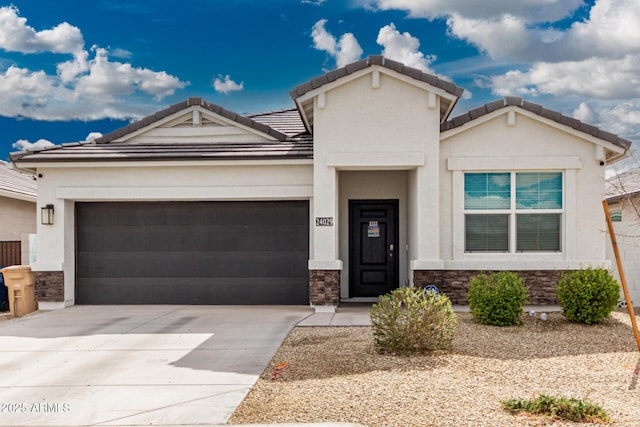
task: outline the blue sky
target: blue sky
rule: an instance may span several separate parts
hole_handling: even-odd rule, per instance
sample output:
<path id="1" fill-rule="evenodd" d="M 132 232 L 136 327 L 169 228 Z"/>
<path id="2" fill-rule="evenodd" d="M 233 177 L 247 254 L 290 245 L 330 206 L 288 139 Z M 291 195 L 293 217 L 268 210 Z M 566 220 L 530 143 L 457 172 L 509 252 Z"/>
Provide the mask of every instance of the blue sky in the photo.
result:
<path id="1" fill-rule="evenodd" d="M 9 151 L 82 140 L 109 132 L 190 96 L 197 96 L 242 114 L 292 107 L 289 90 L 317 75 L 372 54 L 381 54 L 448 79 L 467 90 L 453 115 L 507 95 L 520 96 L 633 140 L 640 140 L 640 2 L 636 0 L 265 0 L 147 0 L 143 1 L 87 0 L 15 0 L 0 4 L 0 159 L 6 159 Z"/>

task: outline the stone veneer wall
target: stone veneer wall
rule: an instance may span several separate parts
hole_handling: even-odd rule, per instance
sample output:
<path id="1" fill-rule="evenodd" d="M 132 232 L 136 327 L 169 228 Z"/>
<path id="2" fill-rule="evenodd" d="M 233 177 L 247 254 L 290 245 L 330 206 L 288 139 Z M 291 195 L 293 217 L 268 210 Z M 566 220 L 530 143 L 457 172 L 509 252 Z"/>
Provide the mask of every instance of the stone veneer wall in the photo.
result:
<path id="1" fill-rule="evenodd" d="M 310 270 L 309 291 L 310 303 L 315 306 L 336 306 L 339 304 L 340 294 L 340 270 Z"/>
<path id="2" fill-rule="evenodd" d="M 453 304 L 459 304 L 464 305 L 468 304 L 467 293 L 471 278 L 476 275 L 482 273 L 490 274 L 494 271 L 465 270 L 415 270 L 413 276 L 415 287 L 424 287 L 428 285 L 434 285 L 438 287 L 440 291 L 449 297 Z M 513 271 L 525 279 L 525 284 L 529 291 L 529 297 L 527 303 L 534 305 L 557 305 L 558 301 L 556 295 L 555 287 L 558 281 L 565 270 L 528 270 L 524 271 Z"/>
<path id="3" fill-rule="evenodd" d="M 36 301 L 41 302 L 64 302 L 64 271 L 34 271 Z"/>

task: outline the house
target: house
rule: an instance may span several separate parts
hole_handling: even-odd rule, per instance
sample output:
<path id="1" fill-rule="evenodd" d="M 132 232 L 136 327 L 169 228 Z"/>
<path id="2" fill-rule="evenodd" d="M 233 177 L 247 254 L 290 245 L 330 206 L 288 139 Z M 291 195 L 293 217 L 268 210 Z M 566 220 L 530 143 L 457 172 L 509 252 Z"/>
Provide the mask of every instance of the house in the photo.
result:
<path id="1" fill-rule="evenodd" d="M 616 240 L 630 296 L 636 307 L 640 302 L 640 169 L 634 169 L 619 173 L 607 179 L 606 198 L 609 205 L 610 214 L 616 235 Z M 612 261 L 612 265 L 616 278 L 620 279 L 611 243 L 607 242 L 606 249 L 606 257 Z M 621 295 L 621 301 L 624 301 L 624 295 Z"/>
<path id="2" fill-rule="evenodd" d="M 4 162 L 0 161 L 0 266 L 17 265 L 28 262 L 29 234 L 36 233 L 36 211 L 37 183 L 31 175 L 26 175 L 12 169 Z"/>
<path id="3" fill-rule="evenodd" d="M 341 300 L 369 301 L 400 286 L 435 284 L 456 303 L 465 303 L 469 277 L 480 271 L 515 269 L 526 277 L 533 303 L 555 302 L 554 286 L 561 272 L 589 265 L 607 265 L 602 219 L 595 215 L 604 197 L 604 167 L 626 155 L 631 142 L 523 99 L 511 97 L 486 104 L 457 117 L 449 118 L 463 90 L 454 84 L 380 56 L 372 56 L 297 86 L 291 93 L 296 109 L 244 116 L 193 97 L 89 143 L 71 144 L 33 152 L 11 154 L 15 165 L 38 176 L 38 207 L 52 206 L 53 224 L 38 224 L 37 261 L 33 265 L 40 308 L 59 308 L 75 304 L 309 304 L 319 311 L 333 311 Z"/>

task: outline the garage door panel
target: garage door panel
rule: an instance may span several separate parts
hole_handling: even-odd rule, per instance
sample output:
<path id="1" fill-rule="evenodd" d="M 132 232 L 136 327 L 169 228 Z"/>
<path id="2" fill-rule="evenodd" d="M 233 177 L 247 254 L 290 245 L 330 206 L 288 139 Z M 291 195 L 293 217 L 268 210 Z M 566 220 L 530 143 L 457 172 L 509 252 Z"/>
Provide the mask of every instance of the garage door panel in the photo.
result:
<path id="1" fill-rule="evenodd" d="M 83 219 L 84 224 L 90 226 L 116 226 L 120 225 L 141 227 L 158 225 L 164 226 L 191 225 L 195 223 L 205 224 L 210 223 L 221 225 L 255 225 L 258 218 L 261 225 L 280 225 L 284 223 L 292 225 L 305 225 L 308 221 L 308 202 L 138 202 L 134 203 L 81 203 L 79 209 L 92 214 Z M 287 211 L 282 209 L 282 204 L 288 204 Z M 188 215 L 184 215 L 185 209 L 189 211 Z M 103 205 L 96 209 L 95 205 Z M 242 211 L 242 215 L 237 214 Z"/>
<path id="2" fill-rule="evenodd" d="M 238 278 L 221 278 L 217 279 L 201 278 L 192 278 L 177 281 L 169 278 L 143 277 L 134 279 L 128 278 L 116 278 L 106 281 L 102 279 L 87 279 L 85 285 L 97 291 L 85 295 L 83 304 L 218 304 L 241 305 L 283 304 L 282 300 L 293 301 L 286 304 L 308 304 L 308 292 L 300 287 L 295 279 L 287 278 L 274 278 L 263 280 L 259 286 Z"/>
<path id="3" fill-rule="evenodd" d="M 307 201 L 283 202 L 198 202 L 76 203 L 76 292 L 76 301 L 80 304 L 259 304 L 308 304 L 309 210 Z"/>
<path id="4" fill-rule="evenodd" d="M 84 240 L 83 252 L 128 251 L 134 252 L 141 251 L 208 251 L 212 250 L 225 251 L 244 251 L 248 249 L 280 251 L 303 246 L 308 240 L 308 226 L 289 226 L 283 225 L 266 227 L 262 225 L 246 226 L 198 226 L 193 224 L 188 226 L 184 225 L 171 227 L 172 231 L 171 239 L 168 238 L 166 226 L 141 227 L 133 226 L 98 226 L 81 232 L 77 238 Z M 126 249 L 122 247 L 122 241 L 127 241 Z"/>
<path id="5" fill-rule="evenodd" d="M 309 274 L 306 265 L 299 261 L 307 256 L 306 252 L 293 252 L 277 252 L 231 253 L 221 252 L 211 253 L 195 252 L 191 253 L 157 252 L 153 253 L 147 252 L 140 253 L 136 252 L 81 253 L 78 272 L 81 277 L 136 277 L 141 275 L 151 277 L 271 277 L 275 276 L 292 277 L 298 277 Z"/>

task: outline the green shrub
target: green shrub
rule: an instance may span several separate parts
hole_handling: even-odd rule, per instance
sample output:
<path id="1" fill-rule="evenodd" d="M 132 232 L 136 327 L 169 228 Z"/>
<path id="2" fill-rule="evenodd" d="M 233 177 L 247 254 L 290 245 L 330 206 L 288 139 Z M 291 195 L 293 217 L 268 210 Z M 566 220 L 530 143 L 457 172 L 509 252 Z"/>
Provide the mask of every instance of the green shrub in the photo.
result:
<path id="1" fill-rule="evenodd" d="M 406 287 L 395 289 L 389 294 L 380 297 L 378 303 L 374 304 L 370 312 L 370 317 L 373 328 L 374 346 L 378 352 L 387 352 L 407 354 L 414 352 L 421 352 L 452 348 L 457 321 L 451 302 L 447 296 L 433 291 L 424 291 L 420 288 L 410 288 Z"/>
<path id="2" fill-rule="evenodd" d="M 483 273 L 472 278 L 468 294 L 469 307 L 474 320 L 481 324 L 500 326 L 508 326 L 520 324 L 523 311 L 523 306 L 527 298 L 527 290 L 524 284 L 524 280 L 515 273 L 507 271 L 499 271 L 488 276 Z"/>
<path id="3" fill-rule="evenodd" d="M 620 296 L 620 285 L 608 270 L 601 268 L 587 268 L 563 274 L 556 287 L 558 299 L 560 303 L 564 317 L 573 322 L 588 324 L 599 323 L 609 316 L 616 307 Z"/>
<path id="4" fill-rule="evenodd" d="M 534 414 L 549 416 L 557 419 L 561 419 L 576 422 L 605 422 L 609 419 L 607 413 L 599 406 L 575 398 L 555 397 L 542 394 L 538 398 L 529 400 L 519 399 L 501 401 L 503 408 L 511 412 L 520 412 L 522 411 Z"/>

